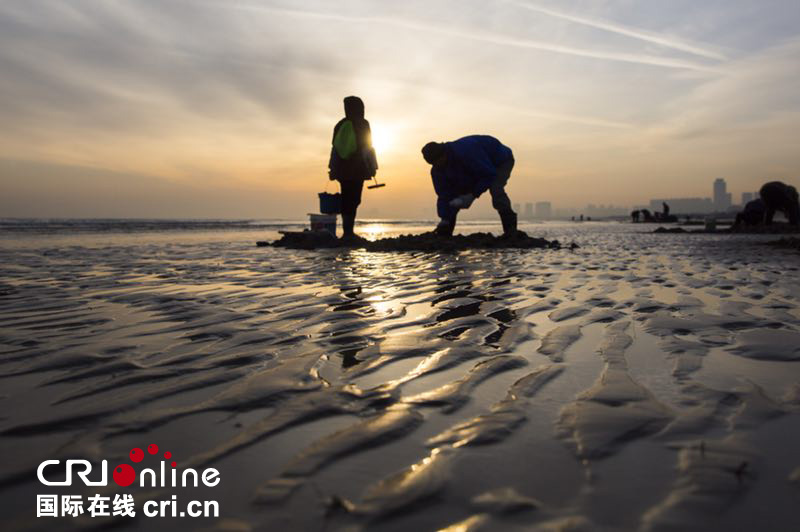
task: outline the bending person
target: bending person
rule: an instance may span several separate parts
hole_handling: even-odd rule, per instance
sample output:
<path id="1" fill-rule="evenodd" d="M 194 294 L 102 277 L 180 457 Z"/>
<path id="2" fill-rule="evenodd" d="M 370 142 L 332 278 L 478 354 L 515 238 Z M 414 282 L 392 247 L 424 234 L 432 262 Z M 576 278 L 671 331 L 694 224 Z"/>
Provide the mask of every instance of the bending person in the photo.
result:
<path id="1" fill-rule="evenodd" d="M 515 163 L 512 150 L 493 137 L 486 135 L 472 135 L 454 141 L 441 143 L 430 142 L 422 148 L 423 158 L 432 165 L 431 174 L 434 188 L 437 195 L 437 213 L 441 219 L 435 231 L 438 235 L 451 236 L 455 227 L 457 214 L 460 209 L 468 209 L 476 198 L 488 190 L 492 197 L 492 205 L 498 212 L 502 222 L 504 234 L 508 236 L 515 234 L 517 230 L 517 214 L 512 210 L 511 202 L 504 189 Z"/>
<path id="2" fill-rule="evenodd" d="M 757 198 L 746 203 L 742 212 L 738 213 L 736 216 L 734 226 L 755 226 L 763 223 L 766 209 L 763 200 Z"/>
<path id="3" fill-rule="evenodd" d="M 364 181 L 369 179 L 375 175 L 377 167 L 369 123 L 364 117 L 364 102 L 356 96 L 349 96 L 344 99 L 345 117 L 334 126 L 331 155 L 329 162 L 329 178 L 340 182 L 342 209 L 343 240 L 355 238 L 354 227 L 357 209 L 361 202 Z"/>
<path id="4" fill-rule="evenodd" d="M 765 223 L 768 225 L 772 224 L 775 213 L 780 210 L 785 216 L 791 225 L 798 225 L 800 222 L 800 202 L 798 198 L 798 190 L 794 187 L 778 181 L 767 183 L 760 188 L 760 199 L 763 201 L 765 209 Z"/>

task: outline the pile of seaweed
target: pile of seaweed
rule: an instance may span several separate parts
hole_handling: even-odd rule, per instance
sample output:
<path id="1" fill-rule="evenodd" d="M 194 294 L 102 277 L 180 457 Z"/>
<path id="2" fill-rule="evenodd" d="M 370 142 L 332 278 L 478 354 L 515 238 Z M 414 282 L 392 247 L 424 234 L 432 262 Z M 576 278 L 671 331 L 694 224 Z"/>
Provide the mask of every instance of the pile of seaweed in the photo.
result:
<path id="1" fill-rule="evenodd" d="M 371 241 L 359 238 L 341 240 L 325 231 L 284 232 L 282 238 L 274 242 L 257 242 L 258 246 L 271 246 L 306 250 L 326 248 L 357 248 L 369 251 L 458 251 L 472 249 L 562 249 L 561 244 L 556 240 L 550 240 L 528 236 L 525 232 L 519 231 L 512 235 L 495 236 L 490 233 L 475 233 L 467 235 L 455 235 L 451 237 L 443 237 L 431 232 L 414 235 L 404 235 Z M 574 249 L 579 247 L 574 243 L 567 247 Z"/>
<path id="2" fill-rule="evenodd" d="M 800 227 L 798 226 L 783 222 L 778 222 L 768 225 L 747 226 L 743 225 L 730 227 L 727 231 L 728 232 L 740 234 L 796 234 L 800 233 Z"/>

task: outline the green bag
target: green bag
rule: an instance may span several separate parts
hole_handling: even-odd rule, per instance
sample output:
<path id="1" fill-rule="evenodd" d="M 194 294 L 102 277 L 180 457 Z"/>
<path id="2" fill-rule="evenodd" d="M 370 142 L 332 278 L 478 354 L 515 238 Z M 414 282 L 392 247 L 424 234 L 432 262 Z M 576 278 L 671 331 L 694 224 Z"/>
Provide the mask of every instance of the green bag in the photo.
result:
<path id="1" fill-rule="evenodd" d="M 339 157 L 346 160 L 350 158 L 357 150 L 356 134 L 352 123 L 350 120 L 346 120 L 340 127 L 334 138 L 333 144 Z"/>

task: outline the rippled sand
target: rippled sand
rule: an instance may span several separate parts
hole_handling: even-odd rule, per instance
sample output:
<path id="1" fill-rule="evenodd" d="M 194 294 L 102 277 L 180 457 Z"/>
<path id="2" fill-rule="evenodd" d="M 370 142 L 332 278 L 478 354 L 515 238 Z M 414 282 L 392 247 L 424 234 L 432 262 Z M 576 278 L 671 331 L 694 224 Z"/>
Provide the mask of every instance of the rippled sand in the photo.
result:
<path id="1" fill-rule="evenodd" d="M 172 452 L 180 467 L 217 467 L 223 482 L 200 496 L 220 500 L 220 519 L 124 519 L 122 523 L 139 528 L 299 529 L 464 530 L 798 530 L 800 494 L 800 255 L 762 245 L 763 238 L 728 235 L 653 235 L 635 227 L 586 224 L 525 228 L 529 234 L 580 244 L 577 250 L 376 253 L 342 250 L 309 252 L 254 247 L 261 234 L 128 237 L 113 241 L 34 239 L 0 248 L 0 450 L 4 454 L 0 486 L 8 528 L 67 528 L 99 520 L 35 519 L 35 494 L 48 492 L 35 479 L 41 460 L 83 457 L 115 464 L 127 461 L 129 449 L 154 443 Z M 90 490 L 48 489 L 53 492 L 92 494 Z"/>

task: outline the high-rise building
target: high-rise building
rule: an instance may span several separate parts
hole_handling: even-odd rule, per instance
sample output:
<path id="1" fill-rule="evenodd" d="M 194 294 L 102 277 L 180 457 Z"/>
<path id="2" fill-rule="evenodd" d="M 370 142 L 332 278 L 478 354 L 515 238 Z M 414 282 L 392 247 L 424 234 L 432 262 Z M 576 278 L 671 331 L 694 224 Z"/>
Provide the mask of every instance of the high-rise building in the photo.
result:
<path id="1" fill-rule="evenodd" d="M 552 208 L 551 203 L 546 201 L 538 202 L 536 204 L 535 214 L 536 218 L 544 220 L 548 220 L 552 218 Z"/>
<path id="2" fill-rule="evenodd" d="M 722 178 L 717 178 L 713 184 L 713 202 L 715 211 L 720 212 L 726 212 L 731 206 L 731 194 L 727 193 L 726 181 Z"/>
<path id="3" fill-rule="evenodd" d="M 533 203 L 528 202 L 530 203 L 525 203 L 525 206 L 524 217 L 530 219 L 534 217 Z"/>
<path id="4" fill-rule="evenodd" d="M 742 206 L 746 205 L 746 204 L 754 199 L 753 193 L 748 192 L 744 192 L 742 193 L 741 202 Z"/>

